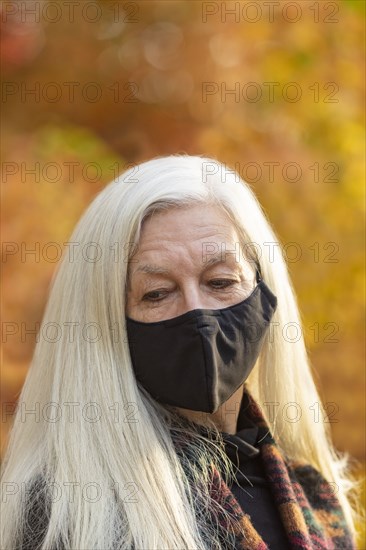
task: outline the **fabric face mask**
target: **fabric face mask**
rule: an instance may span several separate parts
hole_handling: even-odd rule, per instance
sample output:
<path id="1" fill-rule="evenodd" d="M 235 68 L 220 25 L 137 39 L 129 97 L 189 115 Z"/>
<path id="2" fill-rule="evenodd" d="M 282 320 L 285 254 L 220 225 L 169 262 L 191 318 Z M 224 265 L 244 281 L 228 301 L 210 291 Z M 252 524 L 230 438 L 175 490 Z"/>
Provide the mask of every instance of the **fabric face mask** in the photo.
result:
<path id="1" fill-rule="evenodd" d="M 257 285 L 248 297 L 239 303 L 220 309 L 194 309 L 176 317 L 161 321 L 147 323 L 134 320 L 126 316 L 126 325 L 131 358 L 136 378 L 152 397 L 160 403 L 202 412 L 213 413 L 239 388 L 249 375 L 257 360 L 272 317 L 277 307 L 277 299 L 267 286 L 257 271 Z"/>

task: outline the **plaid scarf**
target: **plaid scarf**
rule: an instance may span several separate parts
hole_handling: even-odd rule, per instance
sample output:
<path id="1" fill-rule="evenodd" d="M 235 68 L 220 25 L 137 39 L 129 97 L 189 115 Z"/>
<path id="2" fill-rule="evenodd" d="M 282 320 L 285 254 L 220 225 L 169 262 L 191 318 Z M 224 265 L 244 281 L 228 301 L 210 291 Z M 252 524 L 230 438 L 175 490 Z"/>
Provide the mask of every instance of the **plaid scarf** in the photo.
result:
<path id="1" fill-rule="evenodd" d="M 296 463 L 283 457 L 257 404 L 244 384 L 245 401 L 249 404 L 244 413 L 258 428 L 258 444 L 265 473 L 269 481 L 275 504 L 278 509 L 292 550 L 356 550 L 356 543 L 348 527 L 341 507 L 331 484 L 311 465 Z M 229 547 L 238 550 L 271 550 L 254 527 L 249 514 L 245 513 L 218 470 L 212 466 L 212 478 L 210 486 L 210 494 L 215 501 L 220 501 L 232 519 L 229 524 L 227 515 L 219 511 L 211 512 L 213 523 L 232 536 L 234 530 L 235 543 Z"/>

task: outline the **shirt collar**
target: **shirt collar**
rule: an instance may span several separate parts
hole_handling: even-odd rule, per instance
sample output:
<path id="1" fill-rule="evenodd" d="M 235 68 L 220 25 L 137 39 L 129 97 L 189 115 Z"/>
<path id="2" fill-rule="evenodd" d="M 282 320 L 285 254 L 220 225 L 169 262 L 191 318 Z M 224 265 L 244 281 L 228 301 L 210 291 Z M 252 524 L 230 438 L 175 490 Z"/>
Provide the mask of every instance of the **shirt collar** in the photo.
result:
<path id="1" fill-rule="evenodd" d="M 242 399 L 240 405 L 239 413 L 237 421 L 237 430 L 235 434 L 230 434 L 226 432 L 221 432 L 225 445 L 226 453 L 233 461 L 238 463 L 241 460 L 246 460 L 256 457 L 260 452 L 257 444 L 258 432 L 258 428 L 249 417 L 247 412 L 250 405 L 250 402 L 247 393 L 244 388 Z"/>
<path id="2" fill-rule="evenodd" d="M 226 455 L 236 464 L 240 463 L 240 461 L 252 459 L 260 453 L 257 443 L 258 433 L 258 428 L 248 416 L 247 412 L 250 402 L 247 394 L 244 388 L 237 421 L 237 430 L 235 434 L 230 434 L 224 431 L 220 432 L 225 446 Z M 200 428 L 201 433 L 205 435 L 209 431 L 203 425 Z"/>

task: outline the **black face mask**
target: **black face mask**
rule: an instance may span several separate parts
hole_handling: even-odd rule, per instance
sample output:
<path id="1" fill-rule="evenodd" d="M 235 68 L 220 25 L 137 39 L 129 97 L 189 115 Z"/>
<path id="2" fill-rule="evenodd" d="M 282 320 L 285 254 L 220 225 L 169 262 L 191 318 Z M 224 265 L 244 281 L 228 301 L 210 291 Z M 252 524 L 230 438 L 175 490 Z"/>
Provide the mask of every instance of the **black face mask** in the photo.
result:
<path id="1" fill-rule="evenodd" d="M 130 353 L 136 378 L 152 397 L 161 403 L 192 410 L 213 413 L 240 387 L 249 375 L 257 360 L 272 317 L 277 307 L 277 299 L 264 282 L 257 271 L 257 285 L 247 299 L 228 307 L 219 309 L 194 309 L 176 317 L 161 321 L 147 323 L 134 320 L 126 316 L 126 324 Z"/>

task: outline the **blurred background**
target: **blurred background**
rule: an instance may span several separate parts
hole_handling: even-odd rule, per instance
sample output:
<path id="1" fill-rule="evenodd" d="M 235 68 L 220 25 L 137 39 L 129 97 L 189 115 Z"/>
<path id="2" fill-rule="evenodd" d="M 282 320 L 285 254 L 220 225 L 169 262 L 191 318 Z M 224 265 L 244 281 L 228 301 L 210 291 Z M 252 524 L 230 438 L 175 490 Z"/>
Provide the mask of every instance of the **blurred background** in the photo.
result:
<path id="1" fill-rule="evenodd" d="M 2 93 L 2 147 L 3 324 L 2 399 L 1 448 L 3 454 L 11 422 L 11 406 L 15 404 L 29 367 L 52 276 L 65 244 L 82 212 L 103 187 L 127 167 L 155 156 L 176 153 L 202 154 L 213 157 L 236 169 L 255 191 L 284 249 L 304 322 L 305 338 L 319 391 L 326 406 L 336 447 L 351 454 L 357 475 L 364 475 L 365 452 L 364 291 L 364 65 L 364 2 L 360 0 L 277 2 L 126 1 L 96 1 L 54 2 L 26 0 L 1 3 Z"/>

